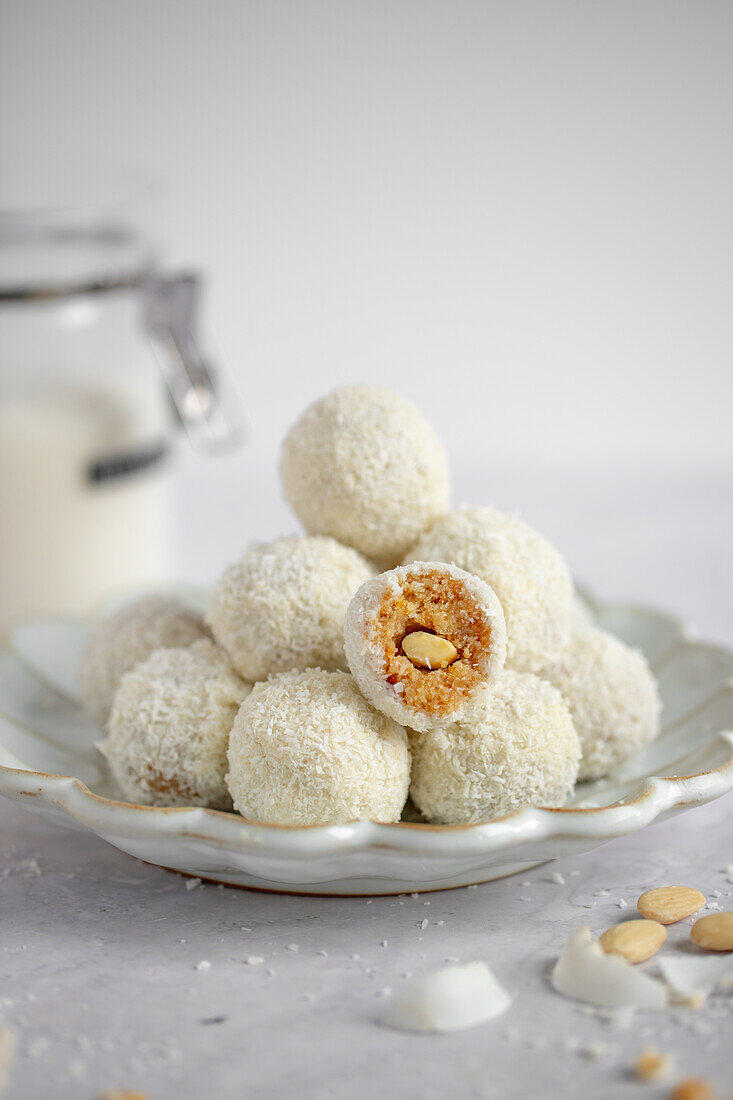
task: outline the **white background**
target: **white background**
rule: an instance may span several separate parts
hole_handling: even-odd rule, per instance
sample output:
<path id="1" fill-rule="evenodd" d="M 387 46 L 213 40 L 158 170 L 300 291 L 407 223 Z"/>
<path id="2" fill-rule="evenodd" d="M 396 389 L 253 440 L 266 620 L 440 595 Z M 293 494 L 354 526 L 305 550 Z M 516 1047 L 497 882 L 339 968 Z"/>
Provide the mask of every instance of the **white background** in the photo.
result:
<path id="1" fill-rule="evenodd" d="M 257 432 L 259 455 L 270 457 L 285 426 L 313 396 L 343 381 L 373 380 L 413 396 L 439 426 L 453 452 L 478 451 L 497 477 L 508 467 L 719 468 L 730 461 L 733 152 L 733 9 L 728 2 L 408 2 L 169 0 L 5 0 L 0 39 L 0 151 L 4 156 L 31 147 L 52 153 L 121 158 L 149 164 L 169 180 L 162 222 L 172 259 L 197 264 L 209 277 L 209 321 L 222 357 L 238 376 Z"/>

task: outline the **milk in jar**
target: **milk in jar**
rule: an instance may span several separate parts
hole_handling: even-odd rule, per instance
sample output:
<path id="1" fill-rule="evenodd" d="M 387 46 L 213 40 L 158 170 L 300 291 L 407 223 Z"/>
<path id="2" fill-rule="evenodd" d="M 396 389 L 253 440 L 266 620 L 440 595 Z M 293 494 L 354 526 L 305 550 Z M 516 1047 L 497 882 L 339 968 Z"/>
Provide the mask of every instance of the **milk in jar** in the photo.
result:
<path id="1" fill-rule="evenodd" d="M 0 632 L 27 616 L 53 614 L 84 615 L 102 599 L 135 589 L 159 586 L 170 572 L 168 493 L 174 425 L 184 424 L 192 441 L 219 447 L 239 442 L 222 410 L 208 367 L 201 359 L 190 328 L 196 279 L 162 276 L 154 252 L 136 219 L 137 201 L 98 200 L 99 180 L 93 181 L 96 201 L 82 202 L 82 192 L 92 184 L 72 173 L 59 180 L 50 172 L 17 189 L 10 200 L 0 188 Z M 40 183 L 65 189 L 64 199 L 36 201 Z"/>

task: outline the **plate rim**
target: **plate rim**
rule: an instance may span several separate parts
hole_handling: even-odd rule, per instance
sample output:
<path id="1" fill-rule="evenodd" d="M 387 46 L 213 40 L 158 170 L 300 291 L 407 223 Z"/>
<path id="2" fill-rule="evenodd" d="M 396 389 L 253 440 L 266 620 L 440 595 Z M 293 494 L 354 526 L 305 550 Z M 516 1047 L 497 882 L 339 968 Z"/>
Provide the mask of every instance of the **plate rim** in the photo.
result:
<path id="1" fill-rule="evenodd" d="M 565 837 L 601 841 L 636 831 L 678 807 L 705 804 L 733 790 L 733 730 L 719 730 L 696 747 L 703 749 L 721 741 L 730 749 L 728 758 L 713 769 L 682 776 L 653 775 L 642 777 L 627 797 L 605 806 L 525 808 L 492 821 L 446 825 L 404 821 L 389 823 L 362 821 L 336 824 L 286 825 L 251 822 L 234 814 L 202 807 L 164 807 L 144 806 L 96 794 L 79 777 L 27 768 L 10 750 L 3 750 L 10 764 L 0 764 L 0 793 L 23 804 L 39 798 L 92 831 L 139 839 L 156 835 L 202 841 L 233 851 L 285 857 L 304 854 L 314 857 L 377 849 L 432 856 L 490 854 L 529 841 Z M 601 601 L 584 586 L 578 586 L 578 593 L 595 614 L 610 610 L 655 615 L 676 629 L 677 637 L 656 658 L 662 664 L 682 645 L 707 647 L 733 658 L 733 649 L 696 636 L 674 614 L 637 601 Z M 12 631 L 0 641 L 0 651 L 11 653 L 61 698 L 62 691 L 39 674 L 12 645 Z M 89 623 L 91 616 L 36 616 L 14 624 L 14 629 L 44 622 Z M 11 717 L 5 718 L 13 726 L 21 728 Z"/>

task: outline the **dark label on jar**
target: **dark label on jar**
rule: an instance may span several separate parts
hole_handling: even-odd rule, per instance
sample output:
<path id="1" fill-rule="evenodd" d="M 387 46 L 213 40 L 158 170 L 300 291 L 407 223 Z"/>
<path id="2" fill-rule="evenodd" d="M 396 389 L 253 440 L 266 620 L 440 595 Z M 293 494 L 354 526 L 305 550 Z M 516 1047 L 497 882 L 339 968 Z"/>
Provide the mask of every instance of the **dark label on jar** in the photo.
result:
<path id="1" fill-rule="evenodd" d="M 107 457 L 94 462 L 87 469 L 87 479 L 93 483 L 104 483 L 135 475 L 157 465 L 163 461 L 167 453 L 167 446 L 163 443 L 157 443 L 147 447 Z"/>

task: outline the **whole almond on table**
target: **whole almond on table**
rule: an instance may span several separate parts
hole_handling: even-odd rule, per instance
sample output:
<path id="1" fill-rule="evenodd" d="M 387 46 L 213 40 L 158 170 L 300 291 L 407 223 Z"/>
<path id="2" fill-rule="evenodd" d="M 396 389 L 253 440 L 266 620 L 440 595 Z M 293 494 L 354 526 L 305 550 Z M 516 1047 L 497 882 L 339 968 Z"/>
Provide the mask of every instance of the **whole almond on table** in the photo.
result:
<path id="1" fill-rule="evenodd" d="M 709 1082 L 701 1078 L 688 1078 L 681 1081 L 676 1085 L 671 1094 L 670 1100 L 716 1100 L 715 1090 Z"/>
<path id="2" fill-rule="evenodd" d="M 661 1080 L 669 1076 L 671 1068 L 671 1061 L 668 1055 L 659 1052 L 651 1048 L 646 1048 L 640 1054 L 634 1066 L 635 1077 L 643 1081 L 656 1081 Z"/>
<path id="3" fill-rule="evenodd" d="M 151 1100 L 147 1093 L 133 1092 L 122 1090 L 112 1089 L 104 1092 L 98 1096 L 97 1100 Z"/>
<path id="4" fill-rule="evenodd" d="M 706 898 L 699 890 L 684 886 L 667 886 L 649 890 L 642 894 L 638 900 L 637 907 L 642 917 L 653 920 L 665 925 L 674 923 L 694 914 L 706 904 Z"/>
<path id="5" fill-rule="evenodd" d="M 696 921 L 691 930 L 690 937 L 693 943 L 707 950 L 726 952 L 733 951 L 733 912 L 721 912 L 705 916 Z"/>
<path id="6" fill-rule="evenodd" d="M 646 920 L 630 920 L 606 930 L 600 937 L 599 942 L 605 953 L 621 955 L 630 963 L 640 963 L 654 955 L 663 944 L 667 936 L 666 929 L 656 921 Z"/>

